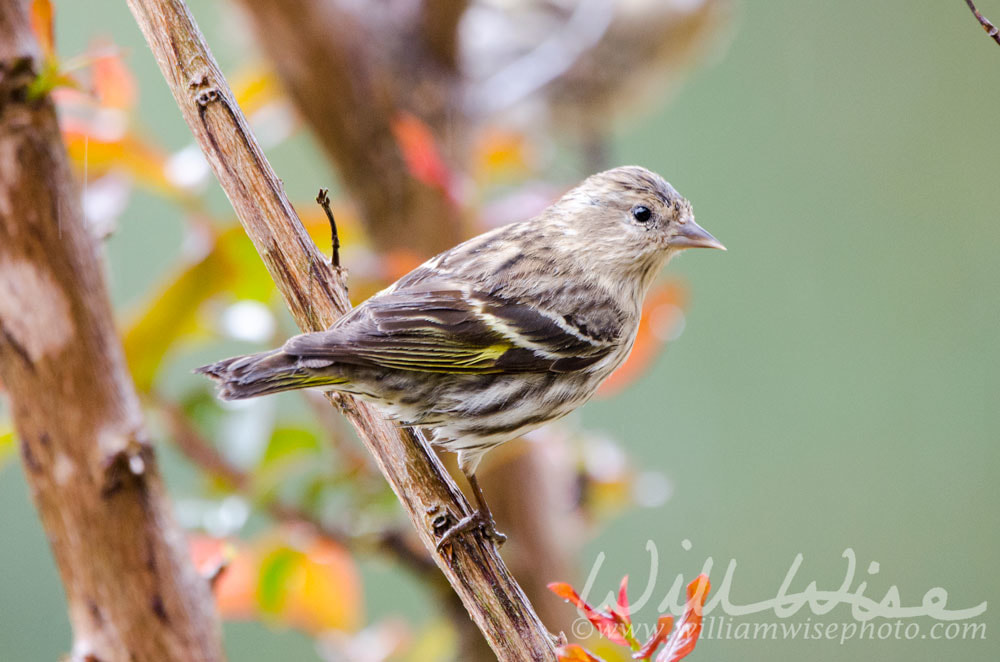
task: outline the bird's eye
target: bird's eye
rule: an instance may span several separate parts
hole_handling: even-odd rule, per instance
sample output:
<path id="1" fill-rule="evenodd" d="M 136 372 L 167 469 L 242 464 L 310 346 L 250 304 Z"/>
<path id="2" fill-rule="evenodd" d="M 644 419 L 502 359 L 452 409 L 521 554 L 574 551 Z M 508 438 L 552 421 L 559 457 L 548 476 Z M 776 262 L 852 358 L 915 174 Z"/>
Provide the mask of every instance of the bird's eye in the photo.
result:
<path id="1" fill-rule="evenodd" d="M 646 223 L 650 221 L 652 217 L 652 213 L 650 209 L 644 206 L 637 206 L 632 209 L 632 214 L 635 220 L 641 223 Z"/>

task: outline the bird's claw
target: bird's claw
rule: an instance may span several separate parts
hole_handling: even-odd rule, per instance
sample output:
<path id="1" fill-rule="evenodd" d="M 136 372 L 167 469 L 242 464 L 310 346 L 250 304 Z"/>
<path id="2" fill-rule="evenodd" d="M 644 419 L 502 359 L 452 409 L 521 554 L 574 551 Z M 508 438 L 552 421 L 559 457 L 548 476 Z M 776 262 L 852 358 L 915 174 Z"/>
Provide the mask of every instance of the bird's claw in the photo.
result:
<path id="1" fill-rule="evenodd" d="M 460 535 L 477 529 L 482 531 L 484 536 L 495 544 L 499 548 L 507 540 L 507 536 L 497 530 L 492 517 L 486 517 L 481 510 L 477 510 L 471 514 L 463 518 L 447 529 L 441 536 L 436 546 L 439 553 Z"/>
<path id="2" fill-rule="evenodd" d="M 507 539 L 506 535 L 496 529 L 495 521 L 490 517 L 484 522 L 482 530 L 484 534 L 488 539 L 492 540 L 497 548 L 501 548 Z"/>

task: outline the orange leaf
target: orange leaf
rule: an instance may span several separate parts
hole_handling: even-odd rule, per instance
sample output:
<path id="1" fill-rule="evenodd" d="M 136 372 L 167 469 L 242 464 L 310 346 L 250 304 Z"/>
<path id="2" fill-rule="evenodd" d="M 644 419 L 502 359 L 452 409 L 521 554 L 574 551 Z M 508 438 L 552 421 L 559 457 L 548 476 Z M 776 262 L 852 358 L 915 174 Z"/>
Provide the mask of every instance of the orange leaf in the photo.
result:
<path id="1" fill-rule="evenodd" d="M 669 615 L 663 615 L 658 618 L 656 630 L 651 638 L 644 644 L 640 650 L 633 654 L 633 658 L 639 660 L 649 659 L 655 652 L 666 640 L 673 626 L 673 616 Z"/>
<path id="2" fill-rule="evenodd" d="M 634 640 L 628 619 L 615 611 L 599 611 L 583 600 L 569 584 L 558 582 L 547 584 L 548 589 L 558 596 L 574 605 L 601 634 L 609 640 L 620 645 L 630 646 Z"/>
<path id="3" fill-rule="evenodd" d="M 618 597 L 618 605 L 620 614 L 627 624 L 631 624 L 629 609 L 629 604 L 627 598 L 627 593 L 628 575 L 625 575 L 621 581 Z"/>
<path id="4" fill-rule="evenodd" d="M 167 159 L 166 153 L 154 145 L 130 133 L 120 136 L 102 135 L 103 129 L 82 119 L 66 117 L 61 120 L 62 133 L 71 159 L 80 170 L 86 169 L 89 177 L 96 178 L 112 170 L 127 173 L 148 190 L 173 196 L 182 196 L 183 192 L 167 179 L 165 170 Z"/>
<path id="5" fill-rule="evenodd" d="M 515 131 L 496 128 L 487 128 L 479 138 L 475 147 L 475 167 L 478 179 L 489 181 L 510 175 L 520 175 L 532 169 L 530 165 L 533 160 L 532 150 L 525 135 Z"/>
<path id="6" fill-rule="evenodd" d="M 583 600 L 568 583 L 550 583 L 547 587 L 557 595 L 575 605 L 609 642 L 630 647 L 634 652 L 632 658 L 638 660 L 648 660 L 662 644 L 666 643 L 666 647 L 656 658 L 656 662 L 678 662 L 693 650 L 701 633 L 703 608 L 710 586 L 707 575 L 701 574 L 688 585 L 685 609 L 676 629 L 671 633 L 674 621 L 671 615 L 663 615 L 658 619 L 656 631 L 645 644 L 640 645 L 632 633 L 630 610 L 627 598 L 627 576 L 622 580 L 617 597 L 617 610 L 599 612 Z M 575 645 L 568 645 L 557 649 L 560 660 L 582 661 L 587 662 L 597 659 L 587 650 Z"/>
<path id="7" fill-rule="evenodd" d="M 290 578 L 285 611 L 283 620 L 308 632 L 316 633 L 331 629 L 346 630 L 356 630 L 362 623 L 362 589 L 359 575 L 353 560 L 343 547 L 326 539 L 316 538 L 302 548 L 303 560 L 297 572 Z"/>
<path id="8" fill-rule="evenodd" d="M 135 79 L 131 72 L 125 65 L 120 53 L 108 53 L 95 58 L 93 65 L 93 79 L 94 91 L 102 106 L 124 110 L 128 110 L 134 107 L 137 97 L 137 87 Z M 98 44 L 97 50 L 107 50 L 106 45 Z"/>
<path id="9" fill-rule="evenodd" d="M 54 30 L 54 9 L 50 0 L 32 0 L 30 8 L 30 21 L 32 29 L 41 47 L 46 59 L 53 59 L 55 55 Z"/>
<path id="10" fill-rule="evenodd" d="M 192 557 L 196 566 L 200 568 L 215 565 L 227 554 L 227 548 L 232 550 L 227 567 L 215 583 L 213 590 L 220 615 L 225 619 L 240 620 L 248 620 L 253 618 L 257 612 L 255 597 L 259 560 L 247 544 L 240 542 L 233 543 L 207 536 L 193 536 L 189 542 Z"/>
<path id="11" fill-rule="evenodd" d="M 451 195 L 453 182 L 453 177 L 439 151 L 432 131 L 424 122 L 412 114 L 400 112 L 391 123 L 391 128 L 409 173 L 417 180 Z"/>
<path id="12" fill-rule="evenodd" d="M 570 602 L 576 606 L 586 605 L 571 586 L 567 583 L 561 582 L 552 582 L 547 585 L 547 588 L 562 599 Z"/>
<path id="13" fill-rule="evenodd" d="M 245 67 L 237 72 L 230 80 L 237 102 L 247 116 L 252 116 L 258 111 L 281 97 L 281 91 L 280 86 L 273 72 L 259 63 L 256 63 Z"/>
<path id="14" fill-rule="evenodd" d="M 687 589 L 688 601 L 686 605 L 685 616 L 690 609 L 700 619 L 702 615 L 702 611 L 710 588 L 710 584 L 708 576 L 703 573 L 689 584 Z"/>
<path id="15" fill-rule="evenodd" d="M 396 248 L 388 251 L 381 255 L 380 258 L 384 273 L 384 278 L 389 282 L 395 281 L 419 266 L 425 261 L 424 257 L 414 251 L 403 248 Z"/>
<path id="16" fill-rule="evenodd" d="M 666 646 L 656 658 L 656 662 L 677 662 L 693 651 L 696 645 L 701 632 L 703 619 L 702 612 L 710 586 L 708 575 L 701 574 L 687 586 L 687 601 L 684 612 L 673 635 L 668 639 Z"/>
<path id="17" fill-rule="evenodd" d="M 360 577 L 353 559 L 343 547 L 329 540 L 288 529 L 248 543 L 241 541 L 229 542 L 204 536 L 195 536 L 190 540 L 191 553 L 196 565 L 202 567 L 216 563 L 227 548 L 233 550 L 229 564 L 214 586 L 214 592 L 220 614 L 228 619 L 270 618 L 313 634 L 331 630 L 356 630 L 361 624 L 363 616 L 363 603 Z M 262 604 L 262 588 L 270 592 L 266 597 L 274 603 Z M 274 584 L 262 587 L 262 575 L 266 576 Z M 276 558 L 281 561 L 280 569 L 273 563 Z"/>
<path id="18" fill-rule="evenodd" d="M 559 662 L 603 662 L 601 659 L 592 654 L 583 647 L 577 644 L 569 644 L 559 647 L 556 651 Z"/>

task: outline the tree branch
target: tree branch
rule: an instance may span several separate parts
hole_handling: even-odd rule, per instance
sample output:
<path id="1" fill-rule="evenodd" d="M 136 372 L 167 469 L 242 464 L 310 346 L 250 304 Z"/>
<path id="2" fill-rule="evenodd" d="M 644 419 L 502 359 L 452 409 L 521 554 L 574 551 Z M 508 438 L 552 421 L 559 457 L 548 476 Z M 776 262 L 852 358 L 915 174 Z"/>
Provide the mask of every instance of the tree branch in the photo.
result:
<path id="1" fill-rule="evenodd" d="M 331 267 L 311 242 L 284 193 L 279 180 L 266 161 L 189 12 L 181 0 L 127 0 L 185 118 L 300 327 L 308 332 L 324 329 L 349 308 L 342 272 Z M 493 546 L 477 534 L 464 536 L 453 545 L 450 554 L 440 554 L 434 549 L 442 528 L 470 511 L 467 502 L 421 435 L 388 422 L 369 405 L 348 397 L 331 396 L 352 422 L 411 518 L 421 539 L 501 661 L 526 660 L 555 661 L 554 649 L 546 630 Z M 337 112 L 338 108 L 327 108 L 325 112 Z"/>
<path id="2" fill-rule="evenodd" d="M 981 14 L 974 4 L 973 0 L 966 0 L 966 3 L 986 32 L 994 41 L 1000 44 L 1000 30 L 990 21 Z"/>
<path id="3" fill-rule="evenodd" d="M 458 65 L 458 28 L 462 17 L 469 4 L 467 0 L 423 0 L 420 10 L 419 27 L 425 46 L 440 65 L 454 71 Z"/>
<path id="4" fill-rule="evenodd" d="M 25 474 L 64 584 L 74 636 L 72 659 L 103 662 L 223 660 L 220 632 L 207 582 L 197 573 L 188 556 L 183 534 L 173 519 L 154 455 L 145 435 L 140 407 L 115 329 L 95 239 L 88 232 L 50 99 L 29 100 L 27 90 L 42 66 L 22 0 L 0 3 L 0 378 L 9 390 Z"/>

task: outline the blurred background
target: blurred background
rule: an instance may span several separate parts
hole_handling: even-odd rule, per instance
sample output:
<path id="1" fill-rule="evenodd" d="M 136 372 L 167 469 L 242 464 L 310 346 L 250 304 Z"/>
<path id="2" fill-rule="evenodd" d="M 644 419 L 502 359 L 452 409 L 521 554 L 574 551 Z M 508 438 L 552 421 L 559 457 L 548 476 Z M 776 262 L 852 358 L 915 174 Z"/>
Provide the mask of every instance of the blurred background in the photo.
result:
<path id="1" fill-rule="evenodd" d="M 692 202 L 699 221 L 728 246 L 728 254 L 685 254 L 671 264 L 653 295 L 634 358 L 597 399 L 568 421 L 493 454 L 484 483 L 511 542 L 503 551 L 552 629 L 570 631 L 576 612 L 540 587 L 558 580 L 583 588 L 596 565 L 590 596 L 598 603 L 628 573 L 633 599 L 653 587 L 634 621 L 653 624 L 678 575 L 687 583 L 710 561 L 714 592 L 734 561 L 728 596 L 733 605 L 773 599 L 799 553 L 802 558 L 789 592 L 842 586 L 850 547 L 858 563 L 849 587 L 879 601 L 896 589 L 902 606 L 920 606 L 928 589 L 944 587 L 949 609 L 966 609 L 1000 598 L 1000 407 L 1000 215 L 997 211 L 1000 87 L 1000 47 L 985 36 L 963 3 L 669 0 L 665 2 L 473 2 L 427 71 L 407 72 L 408 51 L 387 39 L 375 59 L 396 77 L 371 98 L 406 97 L 385 119 L 380 105 L 325 130 L 321 119 L 365 100 L 317 64 L 327 89 L 294 80 L 295 62 L 267 56 L 288 46 L 273 3 L 191 1 L 190 5 L 298 210 L 322 249 L 329 233 L 313 198 L 320 187 L 332 187 L 355 303 L 460 237 L 532 214 L 595 169 L 634 162 L 658 171 Z M 273 346 L 295 330 L 199 153 L 125 4 L 55 1 L 56 53 L 82 87 L 56 91 L 67 142 L 85 187 L 85 208 L 106 243 L 109 279 L 127 350 L 181 522 L 192 531 L 197 560 L 233 559 L 217 587 L 231 660 L 472 660 L 468 630 L 409 538 L 406 522 L 344 422 L 297 394 L 223 408 L 190 369 L 216 358 Z M 8 660 L 58 660 L 72 645 L 60 582 L 24 483 L 7 414 L 0 407 L 0 647 Z M 985 623 L 985 637 L 931 640 L 931 618 L 914 618 L 928 638 L 860 640 L 702 640 L 692 659 L 996 660 L 999 617 L 990 607 L 968 622 Z M 376 36 L 388 34 L 396 20 L 381 3 L 342 2 L 343 10 Z M 383 138 L 406 175 L 387 184 L 360 180 L 382 160 Z M 817 616 L 806 606 L 790 622 L 852 623 L 847 605 Z M 456 105 L 449 66 L 478 83 Z M 359 174 L 338 176 L 337 159 L 371 158 Z M 592 639 L 584 643 L 607 660 L 626 659 L 624 651 Z M 734 619 L 731 624 L 779 621 L 767 612 Z M 1000 21 L 1000 3 L 982 1 L 981 11 Z M 414 210 L 412 226 L 393 209 Z"/>

